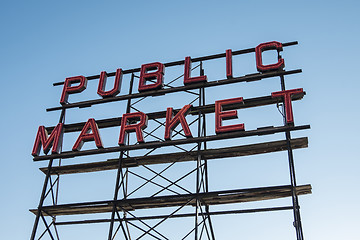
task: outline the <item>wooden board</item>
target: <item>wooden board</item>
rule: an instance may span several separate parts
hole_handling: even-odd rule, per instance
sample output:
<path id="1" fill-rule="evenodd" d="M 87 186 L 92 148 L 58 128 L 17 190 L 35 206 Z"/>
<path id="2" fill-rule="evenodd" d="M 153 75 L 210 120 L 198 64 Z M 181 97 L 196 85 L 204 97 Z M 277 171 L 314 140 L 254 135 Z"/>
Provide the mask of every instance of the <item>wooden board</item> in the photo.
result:
<path id="1" fill-rule="evenodd" d="M 182 195 L 176 195 L 156 197 L 150 197 L 129 199 L 114 201 L 106 201 L 96 202 L 80 203 L 51 206 L 44 206 L 42 209 L 43 214 L 50 216 L 69 215 L 86 214 L 112 212 L 113 204 L 116 203 L 119 211 L 130 211 L 138 209 L 144 209 L 170 207 L 177 207 L 186 205 L 193 206 L 196 204 L 196 194 L 184 194 Z M 287 185 L 288 186 L 281 186 L 243 189 L 202 193 L 198 195 L 199 200 L 206 205 L 213 205 L 239 203 L 275 199 L 289 197 L 292 195 L 291 186 Z M 296 187 L 297 195 L 310 194 L 311 192 L 311 184 Z M 37 209 L 32 209 L 31 212 L 36 214 Z"/>
<path id="2" fill-rule="evenodd" d="M 251 155 L 267 153 L 287 150 L 287 144 L 285 139 L 280 141 L 276 141 L 254 144 L 232 147 L 213 149 L 201 150 L 200 153 L 203 159 L 218 159 Z M 198 151 L 194 151 L 192 152 L 183 152 L 155 155 L 132 157 L 123 159 L 123 167 L 127 168 L 130 167 L 136 167 L 142 165 L 147 165 L 177 162 L 193 161 L 197 160 Z M 90 163 L 69 165 L 57 167 L 52 167 L 51 174 L 56 175 L 91 172 L 118 169 L 119 159 L 110 159 L 107 161 L 96 162 Z M 308 147 L 308 138 L 306 137 L 293 139 L 291 141 L 291 146 L 293 149 L 304 148 Z M 47 167 L 39 169 L 44 173 L 47 174 Z"/>
<path id="3" fill-rule="evenodd" d="M 270 96 L 264 96 L 260 97 L 245 99 L 240 103 L 225 105 L 223 108 L 224 111 L 232 109 L 241 109 L 275 104 L 278 102 L 278 98 L 273 98 Z M 96 120 L 99 129 L 119 126 L 121 125 L 121 117 L 114 118 Z M 189 114 L 194 115 L 198 115 L 199 113 L 203 113 L 207 114 L 215 112 L 215 104 L 211 104 L 203 106 L 193 106 Z M 80 123 L 64 124 L 64 133 L 70 132 L 74 132 L 81 131 L 85 124 L 85 122 L 78 122 Z M 146 113 L 149 119 L 160 119 L 166 117 L 166 111 L 160 111 L 158 112 Z M 293 95 L 292 97 L 292 101 L 300 100 L 305 96 L 305 92 Z M 50 134 L 55 127 L 55 126 L 45 128 Z M 179 109 L 175 109 L 174 112 L 181 110 Z"/>

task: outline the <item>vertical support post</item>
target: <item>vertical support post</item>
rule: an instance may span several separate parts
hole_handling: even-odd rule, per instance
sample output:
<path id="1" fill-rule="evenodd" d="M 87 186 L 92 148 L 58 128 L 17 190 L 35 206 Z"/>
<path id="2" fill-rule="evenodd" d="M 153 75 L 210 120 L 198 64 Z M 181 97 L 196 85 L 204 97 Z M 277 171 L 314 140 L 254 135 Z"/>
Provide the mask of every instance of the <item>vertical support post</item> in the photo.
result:
<path id="1" fill-rule="evenodd" d="M 115 219 L 117 208 L 118 193 L 120 189 L 120 178 L 122 178 L 121 185 L 127 184 L 127 179 L 124 183 L 124 178 L 122 166 L 122 163 L 124 155 L 124 151 L 120 152 L 119 162 L 116 180 L 114 195 L 113 202 L 113 207 L 111 216 L 111 220 L 109 229 L 108 240 L 112 240 L 113 238 L 113 231 Z M 132 72 L 130 83 L 129 91 L 129 95 L 132 94 L 134 79 L 134 75 Z M 131 99 L 129 98 L 127 102 L 126 113 L 130 113 L 131 103 Z M 123 193 L 125 199 L 127 194 L 127 190 L 126 186 L 123 186 Z M 126 235 L 126 231 L 122 228 L 125 238 L 128 239 Z M 121 219 L 119 219 L 120 223 L 121 224 L 122 224 Z"/>
<path id="2" fill-rule="evenodd" d="M 208 221 L 210 231 L 210 236 L 208 233 L 208 238 L 215 239 L 215 237 L 209 213 L 209 208 L 206 204 L 204 213 L 201 208 L 202 204 L 198 196 L 201 191 L 208 192 L 208 179 L 207 164 L 207 160 L 202 158 L 200 152 L 202 149 L 206 149 L 206 142 L 204 142 L 202 147 L 202 143 L 198 143 L 197 148 L 198 153 L 197 158 L 196 186 L 196 207 L 195 212 L 196 210 L 195 219 L 195 240 L 199 239 L 199 215 L 201 214 L 203 221 L 202 221 L 204 225 L 202 229 L 206 228 L 207 233 L 208 231 L 206 225 Z M 199 110 L 198 117 L 198 137 L 206 136 L 206 126 L 205 113 Z M 205 105 L 205 89 L 200 87 L 199 92 L 199 99 L 198 103 L 199 107 Z M 200 76 L 204 76 L 204 70 L 201 61 L 200 64 Z M 202 234 L 200 233 L 200 239 Z"/>
<path id="3" fill-rule="evenodd" d="M 36 233 L 38 226 L 40 218 L 42 215 L 42 209 L 44 201 L 46 197 L 46 192 L 49 180 L 50 180 L 51 175 L 51 171 L 53 163 L 53 159 L 50 159 L 48 165 L 48 170 L 46 174 L 40 199 L 39 204 L 37 210 L 36 216 L 33 227 L 32 234 L 30 238 L 30 240 L 34 240 L 36 235 Z M 66 109 L 62 107 L 62 111 L 60 116 L 59 123 L 65 123 L 65 115 Z M 62 146 L 63 142 L 61 140 L 60 147 L 60 153 L 62 150 Z M 46 231 L 51 231 L 47 228 L 48 230 Z"/>
<path id="4" fill-rule="evenodd" d="M 213 227 L 211 219 L 209 212 L 210 212 L 209 207 L 208 205 L 205 205 L 205 210 L 207 215 L 207 219 L 208 219 L 211 236 L 213 240 L 215 240 L 215 236 Z M 205 192 L 207 192 L 209 191 L 208 176 L 208 170 L 207 159 L 204 159 L 204 163 L 205 187 Z M 202 136 L 206 137 L 206 114 L 202 112 L 203 125 L 202 128 L 203 133 Z M 206 105 L 205 96 L 205 88 L 201 88 L 202 94 L 201 93 L 202 99 L 202 105 L 204 106 Z M 207 148 L 207 143 L 208 142 L 204 141 L 204 145 L 203 147 L 205 151 Z M 204 71 L 201 67 L 201 74 L 204 75 Z"/>
<path id="5" fill-rule="evenodd" d="M 303 240 L 303 234 L 301 221 L 300 214 L 300 208 L 296 191 L 296 186 L 297 186 L 296 182 L 295 169 L 294 162 L 293 153 L 291 145 L 291 136 L 290 131 L 286 131 L 285 133 L 287 145 L 288 158 L 289 164 L 290 177 L 291 185 L 292 201 L 293 205 L 294 225 L 296 232 L 297 240 Z M 282 75 L 280 76 L 281 84 L 281 90 L 284 91 L 286 90 L 284 76 Z M 283 105 L 284 121 L 284 125 L 286 125 L 286 117 L 285 104 Z"/>
<path id="6" fill-rule="evenodd" d="M 196 200 L 195 219 L 195 240 L 198 240 L 198 234 L 199 236 L 198 229 L 198 225 L 199 225 L 198 221 L 199 213 L 199 208 L 201 207 L 200 198 L 199 200 L 200 187 L 201 181 L 200 180 L 201 168 L 200 170 L 201 162 L 201 157 L 200 153 L 201 149 L 201 142 L 197 143 L 197 152 L 198 150 L 197 161 L 196 180 Z M 197 137 L 201 137 L 201 113 L 199 110 L 198 117 L 198 130 Z M 199 90 L 199 99 L 198 103 L 199 107 L 201 106 L 202 102 L 202 93 L 200 88 Z M 202 67 L 202 62 L 200 62 L 200 75 L 203 74 Z"/>

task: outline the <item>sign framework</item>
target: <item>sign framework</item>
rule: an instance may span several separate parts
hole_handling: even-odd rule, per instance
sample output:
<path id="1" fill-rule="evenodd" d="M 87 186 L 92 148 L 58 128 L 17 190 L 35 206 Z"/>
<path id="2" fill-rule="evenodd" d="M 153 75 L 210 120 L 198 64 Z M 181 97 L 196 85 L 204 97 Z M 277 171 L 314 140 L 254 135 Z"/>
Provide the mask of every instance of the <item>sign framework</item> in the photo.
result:
<path id="1" fill-rule="evenodd" d="M 299 207 L 298 195 L 311 193 L 311 185 L 297 186 L 292 149 L 307 147 L 307 138 L 292 139 L 290 132 L 307 129 L 309 125 L 295 126 L 292 109 L 292 101 L 301 100 L 306 93 L 301 89 L 286 89 L 284 76 L 299 73 L 301 69 L 284 71 L 284 60 L 280 54 L 282 47 L 296 45 L 297 42 L 283 43 L 271 42 L 260 44 L 254 48 L 235 51 L 228 50 L 224 53 L 191 59 L 187 57 L 183 60 L 164 64 L 160 63 L 143 64 L 141 68 L 125 70 L 119 69 L 113 73 L 103 72 L 99 75 L 87 77 L 79 76 L 68 78 L 64 81 L 53 85 L 64 85 L 60 102 L 62 106 L 47 109 L 47 111 L 61 111 L 59 124 L 53 127 L 39 127 L 33 150 L 34 161 L 48 161 L 48 167 L 41 169 L 46 175 L 38 208 L 31 210 L 36 216 L 31 239 L 37 239 L 46 234 L 52 239 L 60 239 L 57 227 L 63 225 L 102 223 L 109 223 L 108 239 L 129 239 L 134 237 L 128 226 L 136 228 L 141 232 L 135 238 L 169 239 L 158 230 L 161 224 L 170 218 L 194 218 L 194 225 L 185 236 L 178 236 L 182 239 L 215 239 L 215 227 L 211 220 L 211 216 L 241 213 L 288 210 L 293 211 L 296 236 L 298 240 L 303 238 Z M 290 185 L 215 191 L 209 191 L 208 160 L 251 155 L 279 151 L 288 151 Z M 57 204 L 59 175 L 108 170 L 117 169 L 114 198 L 110 200 L 64 204 Z M 177 180 L 167 179 L 161 172 L 155 173 L 157 177 L 163 177 L 170 185 L 160 185 L 161 190 L 140 198 L 133 198 L 128 190 L 129 174 L 134 174 L 130 169 L 142 166 L 150 166 L 156 164 L 179 164 L 183 162 L 193 162 L 197 165 Z M 207 88 L 243 82 L 257 81 L 273 77 L 280 77 L 281 91 L 271 92 L 268 96 L 245 99 L 240 97 L 220 100 L 207 105 L 205 93 Z M 283 103 L 284 126 L 260 127 L 253 130 L 247 130 L 243 123 L 226 125 L 226 120 L 238 118 L 236 109 L 278 104 Z M 125 113 L 120 117 L 100 120 L 90 119 L 86 122 L 65 124 L 65 113 L 67 109 L 88 107 L 115 101 L 127 101 Z M 180 109 L 169 108 L 159 112 L 145 113 L 136 108 L 139 99 L 160 96 L 177 92 L 191 93 L 195 96 L 193 101 Z M 210 206 L 280 198 L 291 197 L 292 206 L 251 209 L 242 209 L 211 211 Z M 215 141 L 253 136 L 271 135 L 277 133 L 286 133 L 283 140 L 212 149 L 207 149 L 207 143 Z M 238 77 L 234 77 L 232 71 L 232 56 L 254 52 L 258 73 Z M 226 58 L 226 78 L 215 81 L 207 80 L 202 62 L 218 58 Z M 102 98 L 72 103 L 68 103 L 69 94 L 79 94 L 85 90 L 87 81 L 99 79 L 98 93 Z M 66 165 L 60 165 L 61 159 L 104 154 L 112 152 L 119 152 L 119 157 L 108 161 Z M 184 65 L 183 86 L 174 87 L 163 81 L 165 68 Z M 118 136 L 118 146 L 104 147 L 101 141 L 100 129 L 120 126 L 120 136 Z M 57 217 L 110 212 L 110 218 L 57 221 Z M 62 135 L 69 132 L 81 132 L 71 151 L 62 151 Z M 263 65 L 261 52 L 275 49 L 278 53 L 278 61 L 273 64 Z M 137 216 L 133 210 L 173 208 L 171 213 L 163 215 L 158 214 Z M 165 131 L 165 135 L 159 136 L 152 131 L 146 132 L 147 121 L 156 121 Z M 129 93 L 118 96 L 122 78 L 126 74 L 131 74 Z M 191 174 L 196 175 L 195 191 L 184 188 L 179 182 Z M 215 134 L 208 135 L 206 118 L 207 114 L 215 114 Z M 181 151 L 159 154 L 153 154 L 153 150 L 173 146 Z M 191 62 L 199 64 L 200 72 L 199 76 L 191 77 Z M 115 77 L 113 89 L 105 91 L 106 77 Z M 164 191 L 168 190 L 171 185 L 183 189 L 184 193 L 173 192 L 169 195 L 164 195 Z M 81 150 L 82 145 L 90 140 L 96 144 L 96 149 Z M 148 149 L 147 153 L 141 156 L 131 156 L 131 151 Z M 46 228 L 41 235 L 36 233 L 41 220 Z M 44 206 L 45 198 L 53 198 L 52 204 Z M 136 135 L 136 144 L 130 144 L 130 135 Z M 146 136 L 152 136 L 159 141 L 146 142 Z M 140 81 L 136 92 L 134 83 L 137 76 Z M 157 224 L 151 225 L 147 224 L 146 220 L 157 220 Z M 189 124 L 186 116 L 192 116 L 196 119 Z M 41 147 L 46 154 L 51 150 L 51 154 L 39 156 Z M 183 213 L 182 210 L 190 207 L 195 211 Z M 153 183 L 153 178 L 145 178 L 146 183 Z M 58 158 L 60 166 L 52 166 Z M 188 144 L 194 144 L 190 149 L 183 148 Z M 140 71 L 140 77 L 135 75 Z M 192 127 L 196 122 L 198 127 Z"/>

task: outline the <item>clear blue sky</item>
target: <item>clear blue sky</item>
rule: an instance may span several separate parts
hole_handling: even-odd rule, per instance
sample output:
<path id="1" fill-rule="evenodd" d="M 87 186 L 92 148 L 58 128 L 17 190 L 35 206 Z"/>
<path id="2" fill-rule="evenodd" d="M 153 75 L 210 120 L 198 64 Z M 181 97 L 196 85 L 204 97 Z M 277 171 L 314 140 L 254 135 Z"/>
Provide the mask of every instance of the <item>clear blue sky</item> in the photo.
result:
<path id="1" fill-rule="evenodd" d="M 14 1 L 0 2 L 0 53 L 1 89 L 0 104 L 2 112 L 0 121 L 2 164 L 0 172 L 1 239 L 29 239 L 35 216 L 27 210 L 37 206 L 41 191 L 44 175 L 37 169 L 46 163 L 34 163 L 30 154 L 38 125 L 56 125 L 59 113 L 46 113 L 45 108 L 57 106 L 62 88 L 52 86 L 53 82 L 63 81 L 67 77 L 78 75 L 95 75 L 105 70 L 111 72 L 120 66 L 124 69 L 139 67 L 143 63 L 156 61 L 165 62 L 182 59 L 190 55 L 194 57 L 219 53 L 230 48 L 234 50 L 253 47 L 260 43 L 274 40 L 282 42 L 299 41 L 299 45 L 285 49 L 284 54 L 287 68 L 303 68 L 303 73 L 296 77 L 294 83 L 289 83 L 289 87 L 302 87 L 307 93 L 306 97 L 296 105 L 295 117 L 299 124 L 311 124 L 311 129 L 301 134 L 309 137 L 309 148 L 295 151 L 298 184 L 313 184 L 313 194 L 299 198 L 305 239 L 358 239 L 358 201 L 360 197 L 358 189 L 360 164 L 358 155 L 359 139 L 359 76 L 357 72 L 360 49 L 359 14 L 360 5 L 358 1 L 304 1 L 295 3 L 290 1 L 254 1 L 247 3 L 239 1 L 140 1 Z M 291 213 L 287 223 L 278 226 L 276 213 L 256 215 L 241 215 L 231 219 L 234 231 L 245 239 L 258 239 L 262 238 L 282 240 L 295 239 L 295 234 L 291 226 Z M 219 223 L 219 239 L 238 239 L 238 235 L 222 235 L 231 232 Z M 276 173 L 278 169 L 269 165 L 269 170 Z M 96 239 L 82 234 L 81 238 Z M 64 239 L 72 239 L 80 237 L 74 233 L 73 237 Z M 240 187 L 246 187 L 246 183 L 242 182 Z M 72 177 L 70 181 L 76 181 L 76 177 Z M 112 117 L 121 115 L 115 112 Z M 62 199 L 71 201 L 71 197 Z"/>

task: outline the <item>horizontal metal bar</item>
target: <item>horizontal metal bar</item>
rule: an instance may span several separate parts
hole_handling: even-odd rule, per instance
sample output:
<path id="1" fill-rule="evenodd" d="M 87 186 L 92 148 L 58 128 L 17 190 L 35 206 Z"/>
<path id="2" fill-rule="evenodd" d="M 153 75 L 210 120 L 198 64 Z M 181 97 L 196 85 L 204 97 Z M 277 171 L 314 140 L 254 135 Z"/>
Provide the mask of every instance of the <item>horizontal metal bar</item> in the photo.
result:
<path id="1" fill-rule="evenodd" d="M 190 138 L 173 140 L 169 141 L 160 141 L 148 142 L 140 144 L 132 145 L 119 146 L 106 148 L 87 150 L 81 151 L 73 151 L 63 152 L 59 154 L 54 154 L 41 156 L 37 156 L 32 159 L 35 161 L 40 161 L 54 159 L 65 159 L 74 157 L 91 155 L 108 153 L 124 151 L 142 149 L 159 148 L 167 146 L 179 145 L 192 143 L 196 143 L 208 141 L 213 141 L 234 138 L 262 135 L 272 134 L 281 132 L 302 130 L 309 129 L 311 125 L 302 125 L 300 126 L 288 126 L 272 127 L 246 131 L 239 131 L 201 137 Z"/>
<path id="2" fill-rule="evenodd" d="M 43 213 L 50 216 L 101 213 L 112 211 L 114 203 L 118 208 L 120 212 L 123 209 L 127 211 L 132 211 L 138 209 L 144 209 L 170 207 L 183 206 L 183 204 L 187 203 L 191 206 L 195 206 L 198 198 L 204 205 L 217 205 L 239 203 L 274 199 L 290 197 L 292 193 L 290 184 L 283 186 L 263 187 L 257 188 L 239 189 L 224 191 L 219 191 L 194 194 L 171 195 L 156 197 L 150 197 L 118 200 L 78 203 L 47 206 L 43 206 Z M 311 184 L 296 186 L 296 195 L 311 194 Z M 35 213 L 37 209 L 32 209 L 31 212 Z"/>
<path id="3" fill-rule="evenodd" d="M 222 215 L 239 214 L 252 213 L 261 212 L 282 211 L 287 210 L 291 210 L 294 208 L 291 206 L 285 206 L 283 207 L 262 208 L 250 209 L 236 210 L 218 211 L 205 213 L 201 212 L 197 214 L 200 216 L 211 216 Z M 127 221 L 150 220 L 156 219 L 171 218 L 179 218 L 192 217 L 196 216 L 196 213 L 189 213 L 185 214 L 163 215 L 150 216 L 146 216 L 133 218 L 124 218 L 120 220 L 122 221 Z M 55 225 L 70 225 L 83 224 L 102 223 L 106 223 L 111 221 L 111 219 L 96 219 L 92 220 L 87 220 L 73 221 L 59 222 L 55 222 Z M 119 219 L 115 219 L 115 221 L 120 221 Z"/>
<path id="4" fill-rule="evenodd" d="M 164 95 L 164 94 L 195 89 L 211 87 L 242 82 L 258 81 L 262 79 L 293 74 L 300 73 L 303 71 L 300 69 L 295 69 L 297 70 L 283 71 L 284 70 L 264 73 L 257 73 L 243 76 L 229 79 L 225 79 L 206 82 L 193 84 L 182 86 L 176 87 L 137 93 L 124 95 L 108 98 L 98 99 L 79 102 L 66 104 L 59 107 L 55 107 L 46 109 L 46 111 L 54 111 L 71 108 L 82 107 L 90 107 L 93 105 L 106 103 L 124 100 L 130 99 L 134 99 L 147 96 L 153 96 Z"/>
<path id="5" fill-rule="evenodd" d="M 200 57 L 195 58 L 191 58 L 192 62 L 198 62 L 203 61 L 216 59 L 225 57 L 225 53 L 219 53 L 221 54 L 217 54 Z M 255 48 L 247 48 L 249 49 L 237 50 L 232 52 L 232 56 L 254 52 L 255 52 Z M 180 65 L 184 64 L 184 60 L 178 60 L 180 61 L 176 61 L 165 63 L 164 62 L 165 67 Z M 123 70 L 123 74 L 127 74 L 131 73 L 140 72 L 140 68 L 135 68 L 131 69 Z M 293 45 L 297 45 L 298 43 L 297 41 L 293 41 L 293 42 L 282 43 L 283 47 L 291 46 Z M 99 79 L 101 75 L 94 75 L 86 77 L 88 80 Z M 53 83 L 53 86 L 57 86 L 65 84 L 63 80 L 62 82 L 59 82 Z M 107 74 L 109 75 L 107 76 L 115 76 L 115 72 L 111 72 Z"/>
<path id="6" fill-rule="evenodd" d="M 225 105 L 222 110 L 241 109 L 269 105 L 278 103 L 278 99 L 270 96 L 264 96 L 260 97 L 245 99 L 240 103 Z M 119 126 L 121 125 L 121 117 L 112 118 L 99 120 L 96 121 L 99 128 L 105 128 Z M 215 112 L 215 104 L 208 104 L 210 105 L 198 106 L 192 106 L 190 113 L 192 115 L 198 115 L 200 112 L 206 114 Z M 81 123 L 65 124 L 64 127 L 64 133 L 71 132 L 81 131 L 86 122 L 79 122 Z M 149 119 L 157 119 L 166 117 L 166 111 L 162 111 L 158 112 L 146 113 Z M 291 97 L 293 101 L 300 100 L 303 98 L 306 93 L 304 92 L 299 94 L 295 94 Z M 50 133 L 56 127 L 54 126 L 45 128 Z M 181 109 L 176 109 L 175 112 L 179 111 Z"/>
<path id="7" fill-rule="evenodd" d="M 287 150 L 287 142 L 285 139 L 280 141 L 276 141 L 253 144 L 232 147 L 201 150 L 202 151 L 184 152 L 172 153 L 146 156 L 130 157 L 122 159 L 122 167 L 124 168 L 137 167 L 143 165 L 161 164 L 166 163 L 192 161 L 196 161 L 199 153 L 203 159 L 211 160 L 212 159 L 219 159 L 234 157 L 254 155 Z M 71 174 L 78 173 L 93 172 L 117 169 L 119 165 L 119 159 L 110 159 L 106 161 L 69 165 L 57 166 L 51 167 L 51 174 L 54 175 Z M 291 148 L 294 149 L 304 148 L 308 146 L 308 139 L 305 137 L 299 138 L 291 139 Z M 45 174 L 49 171 L 47 167 L 39 169 Z"/>

